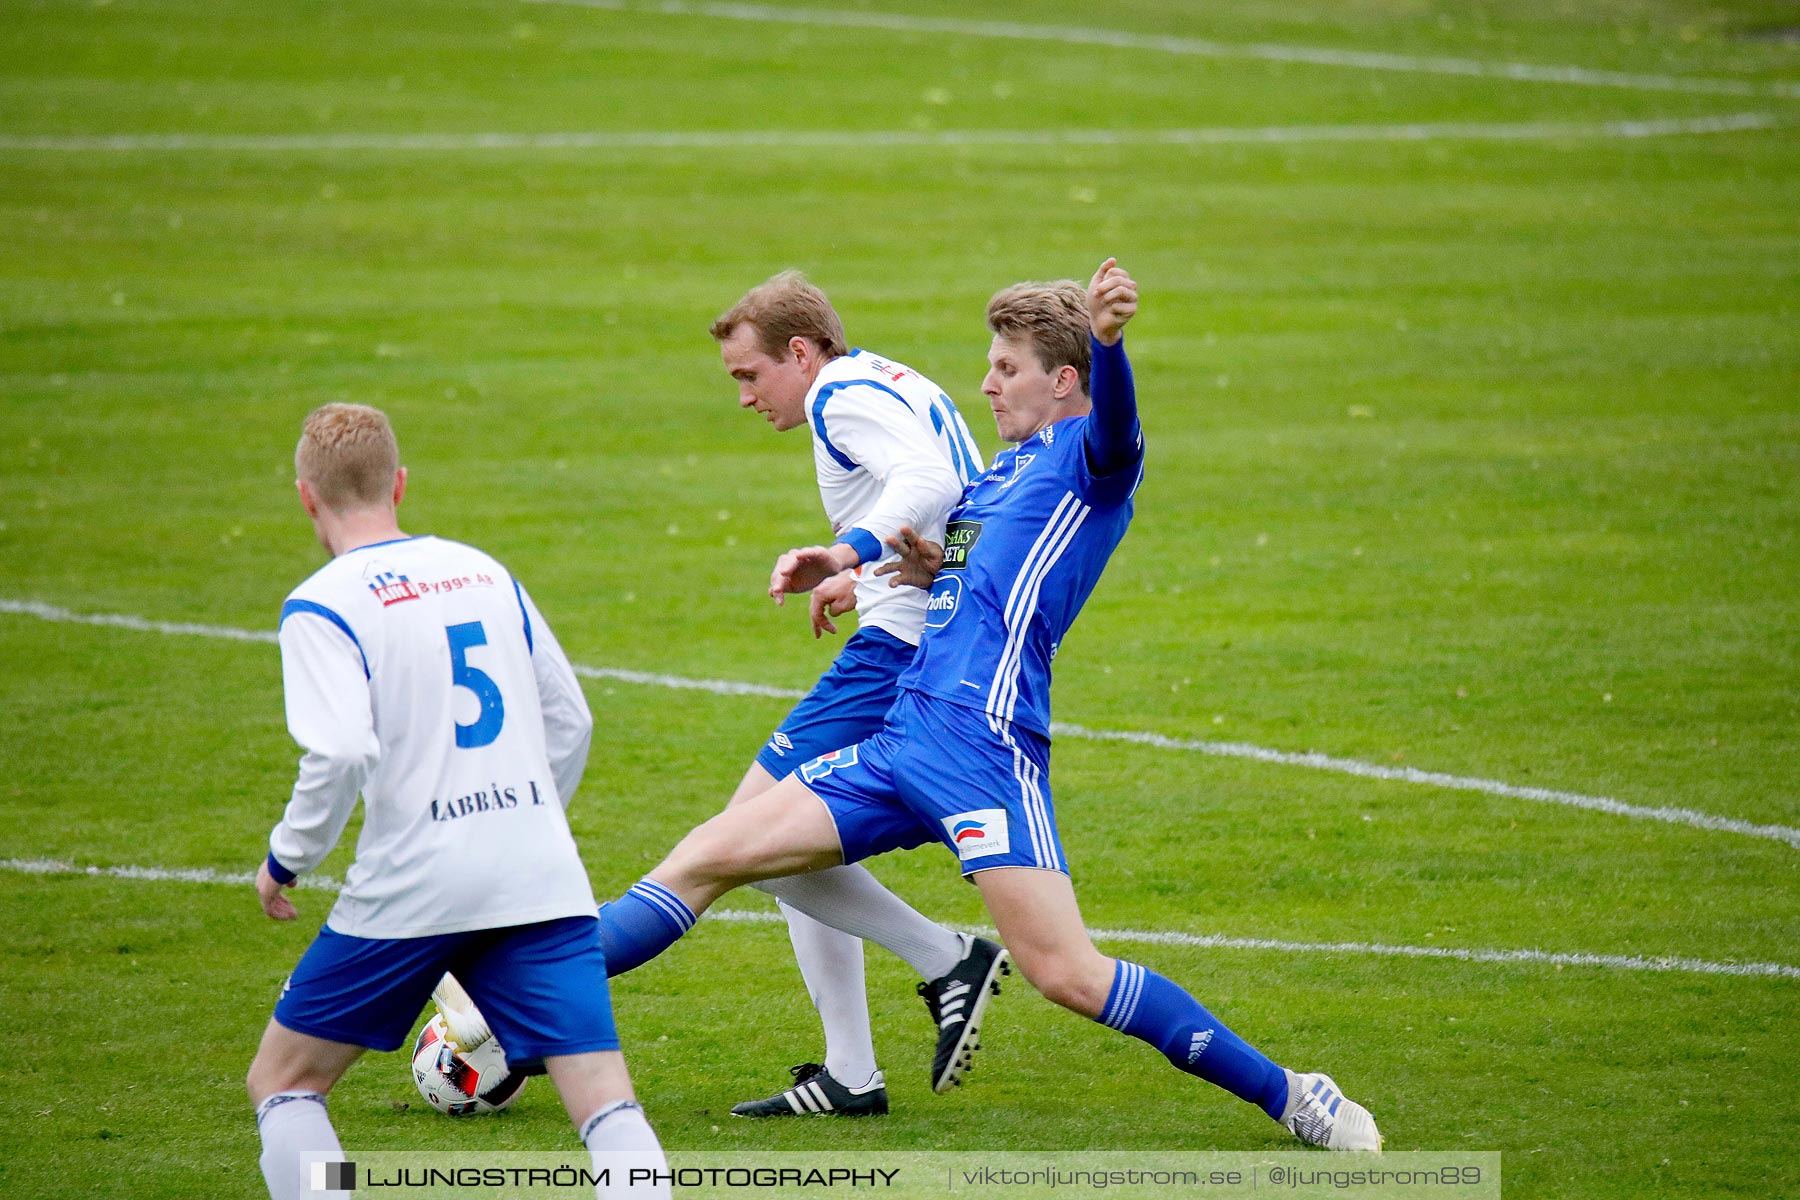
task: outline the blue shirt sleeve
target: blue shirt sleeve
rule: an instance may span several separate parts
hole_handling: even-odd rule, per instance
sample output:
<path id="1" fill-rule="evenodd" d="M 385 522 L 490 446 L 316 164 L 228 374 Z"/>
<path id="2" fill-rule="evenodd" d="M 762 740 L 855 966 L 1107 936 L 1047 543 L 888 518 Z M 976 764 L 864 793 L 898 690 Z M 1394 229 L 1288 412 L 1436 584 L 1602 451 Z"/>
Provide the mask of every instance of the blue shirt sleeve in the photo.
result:
<path id="1" fill-rule="evenodd" d="M 1122 340 L 1108 347 L 1090 336 L 1092 367 L 1090 381 L 1093 412 L 1084 427 L 1084 449 L 1088 468 L 1095 477 L 1105 477 L 1135 466 L 1141 459 L 1143 447 L 1132 374 Z"/>

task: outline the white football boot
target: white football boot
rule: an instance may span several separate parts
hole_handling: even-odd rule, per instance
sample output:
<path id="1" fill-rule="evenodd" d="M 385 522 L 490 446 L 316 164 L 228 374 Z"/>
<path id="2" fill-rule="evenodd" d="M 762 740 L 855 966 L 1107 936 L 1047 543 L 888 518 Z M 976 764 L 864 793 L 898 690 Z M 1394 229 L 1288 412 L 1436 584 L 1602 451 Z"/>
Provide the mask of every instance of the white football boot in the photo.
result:
<path id="1" fill-rule="evenodd" d="M 1383 1139 L 1372 1116 L 1367 1109 L 1344 1096 L 1331 1078 L 1321 1073 L 1309 1073 L 1297 1076 L 1301 1096 L 1299 1104 L 1283 1123 L 1299 1140 L 1334 1151 L 1359 1151 L 1380 1153 Z"/>

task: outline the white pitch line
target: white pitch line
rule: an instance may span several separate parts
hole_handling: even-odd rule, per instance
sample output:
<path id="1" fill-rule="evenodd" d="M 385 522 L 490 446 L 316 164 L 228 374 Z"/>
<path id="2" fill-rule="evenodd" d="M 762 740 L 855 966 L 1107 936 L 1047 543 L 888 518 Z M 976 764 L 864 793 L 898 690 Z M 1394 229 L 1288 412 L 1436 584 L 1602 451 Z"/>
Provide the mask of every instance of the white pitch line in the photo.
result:
<path id="1" fill-rule="evenodd" d="M 1509 799 L 1555 804 L 1633 819 L 1654 821 L 1773 840 L 1800 849 L 1800 827 L 1756 823 L 1680 807 L 1635 805 L 1608 798 L 1409 768 L 1395 768 L 1313 752 L 1299 753 L 1245 744 L 1177 738 L 1148 731 L 1100 730 L 1077 724 L 1057 722 L 1050 727 L 1054 736 L 1101 742 L 1115 742 L 1312 769 L 1367 778 L 1485 794 Z M 132 631 L 274 643 L 276 633 L 207 624 L 158 621 L 127 614 L 87 614 L 44 603 L 0 598 L 0 614 L 26 615 L 53 622 L 124 628 Z M 768 685 L 574 664 L 575 673 L 584 677 L 729 696 L 754 696 L 788 700 L 799 699 L 805 692 Z"/>
<path id="2" fill-rule="evenodd" d="M 1409 768 L 1395 768 L 1313 752 L 1301 753 L 1275 750 L 1248 744 L 1173 738 L 1148 732 L 1094 730 L 1083 726 L 1054 723 L 1051 728 L 1054 735 L 1100 741 L 1113 741 L 1334 772 L 1375 779 L 1481 793 L 1513 799 L 1556 804 L 1631 818 L 1664 822 L 1781 841 L 1800 850 L 1800 829 L 1776 824 L 1759 824 L 1678 807 L 1634 805 L 1608 798 Z"/>
<path id="3" fill-rule="evenodd" d="M 1146 34 L 1094 27 L 1028 24 L 1019 22 L 923 17 L 907 14 L 668 0 L 626 4 L 624 0 L 527 0 L 531 3 L 669 15 L 696 16 L 744 22 L 841 27 L 1133 49 L 1194 57 L 1259 60 L 1389 72 L 1445 75 L 1645 91 L 1800 99 L 1800 83 L 1630 72 L 1570 66 L 1358 51 L 1275 43 L 1231 43 L 1199 38 Z"/>
<path id="4" fill-rule="evenodd" d="M 577 675 L 589 678 L 614 680 L 634 684 L 685 690 L 696 690 L 718 695 L 736 696 L 747 695 L 788 700 L 799 700 L 805 693 L 801 690 L 743 682 L 694 678 L 616 668 L 593 667 L 580 664 L 572 664 Z"/>
<path id="5" fill-rule="evenodd" d="M 223 872 L 208 868 L 167 868 L 132 866 L 79 866 L 58 860 L 40 859 L 0 859 L 0 870 L 31 875 L 78 875 L 139 881 L 245 885 L 254 884 L 256 872 Z M 298 878 L 295 887 L 335 893 L 341 890 L 342 882 L 329 876 L 308 875 Z"/>
<path id="6" fill-rule="evenodd" d="M 1800 979 L 1800 966 L 1769 962 L 1720 962 L 1677 956 L 1642 956 L 1476 948 L 1430 947 L 1360 942 L 1321 943 L 1125 929 L 1090 929 L 1090 936 L 1098 942 L 1214 949 L 1274 951 L 1307 954 L 1340 954 L 1449 960 L 1474 963 L 1523 964 L 1604 968 L 1618 970 Z M 223 872 L 205 868 L 164 868 L 133 866 L 77 866 L 63 861 L 40 859 L 0 859 L 0 870 L 31 875 L 72 875 L 137 881 L 251 885 L 254 872 Z M 704 918 L 731 923 L 775 923 L 785 920 L 778 912 L 712 909 Z M 302 876 L 299 887 L 334 893 L 341 889 L 341 881 L 325 876 Z M 953 926 L 968 932 L 994 936 L 994 929 L 983 926 Z"/>
<path id="7" fill-rule="evenodd" d="M 1154 130 L 1096 129 L 1092 130 L 628 131 L 434 133 L 249 134 L 0 135 L 0 152 L 104 153 L 151 152 L 326 152 L 343 151 L 440 152 L 777 148 L 942 148 L 988 146 L 1022 147 L 1280 145 L 1334 143 L 1465 141 L 1624 140 L 1771 129 L 1780 124 L 1771 114 L 1748 112 L 1710 117 L 1582 122 L 1479 123 L 1475 122 L 1177 128 Z"/>
<path id="8" fill-rule="evenodd" d="M 122 628 L 133 631 L 172 635 L 187 635 L 250 642 L 278 644 L 277 632 L 273 630 L 254 630 L 210 624 L 160 621 L 126 614 L 80 613 L 58 606 L 32 601 L 22 601 L 0 598 L 0 613 L 31 616 L 51 622 Z"/>

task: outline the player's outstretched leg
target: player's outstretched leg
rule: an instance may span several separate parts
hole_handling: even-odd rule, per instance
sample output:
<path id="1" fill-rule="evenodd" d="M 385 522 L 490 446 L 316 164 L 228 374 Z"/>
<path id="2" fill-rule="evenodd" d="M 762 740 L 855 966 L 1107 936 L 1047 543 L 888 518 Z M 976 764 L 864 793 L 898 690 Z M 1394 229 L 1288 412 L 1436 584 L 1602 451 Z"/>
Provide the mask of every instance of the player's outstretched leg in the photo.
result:
<path id="1" fill-rule="evenodd" d="M 1002 867 L 973 875 L 993 916 L 1026 979 L 1055 1002 L 1156 1047 L 1177 1068 L 1208 1081 L 1257 1106 L 1304 1141 L 1336 1150 L 1380 1150 L 1381 1138 L 1367 1110 L 1343 1097 L 1327 1077 L 1289 1073 L 1252 1047 L 1178 985 L 1140 965 L 1100 955 L 1087 936 L 1068 876 L 1056 872 Z"/>
<path id="2" fill-rule="evenodd" d="M 792 776 L 769 790 L 724 810 L 690 832 L 661 864 L 618 899 L 600 906 L 601 941 L 609 977 L 632 970 L 660 954 L 690 929 L 704 910 L 731 889 L 753 882 L 841 865 L 837 831 L 823 805 Z"/>
<path id="3" fill-rule="evenodd" d="M 344 1161 L 343 1151 L 328 1116 L 324 1097 L 362 1051 L 360 1047 L 321 1039 L 290 1030 L 270 1020 L 246 1081 L 263 1147 L 260 1163 L 272 1200 L 295 1200 L 313 1196 L 350 1197 L 349 1190 L 314 1191 L 315 1183 L 328 1187 L 334 1178 L 326 1172 L 314 1179 L 313 1164 L 319 1164 L 328 1172 L 330 1164 Z"/>

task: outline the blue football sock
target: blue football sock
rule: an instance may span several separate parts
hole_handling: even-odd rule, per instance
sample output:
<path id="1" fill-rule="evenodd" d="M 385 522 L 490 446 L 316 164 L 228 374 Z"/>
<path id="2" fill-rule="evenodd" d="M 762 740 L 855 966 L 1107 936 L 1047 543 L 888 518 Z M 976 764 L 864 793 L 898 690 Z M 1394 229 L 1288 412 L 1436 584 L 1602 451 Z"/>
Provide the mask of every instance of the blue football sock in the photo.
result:
<path id="1" fill-rule="evenodd" d="M 1272 1118 L 1280 1121 L 1286 1105 L 1288 1088 L 1284 1070 L 1235 1034 L 1181 987 L 1140 965 L 1118 959 L 1111 991 L 1098 1021 L 1144 1041 L 1160 1050 L 1176 1067 L 1216 1085 L 1261 1108 Z"/>
<path id="2" fill-rule="evenodd" d="M 658 955 L 691 928 L 697 918 L 681 898 L 665 886 L 645 877 L 617 900 L 601 905 L 598 911 L 602 946 L 609 978 L 631 970 Z"/>

